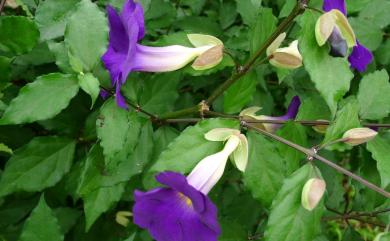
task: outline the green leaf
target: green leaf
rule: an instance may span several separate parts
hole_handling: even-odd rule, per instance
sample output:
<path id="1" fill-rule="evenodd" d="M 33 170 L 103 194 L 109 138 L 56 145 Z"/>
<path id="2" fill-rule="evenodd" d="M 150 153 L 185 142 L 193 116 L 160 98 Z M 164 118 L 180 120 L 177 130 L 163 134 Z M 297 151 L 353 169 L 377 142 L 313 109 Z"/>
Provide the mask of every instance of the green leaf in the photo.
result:
<path id="1" fill-rule="evenodd" d="M 11 149 L 6 145 L 2 143 L 0 143 L 0 152 L 3 152 L 11 154 L 13 153 L 12 149 Z"/>
<path id="2" fill-rule="evenodd" d="M 375 139 L 368 142 L 367 145 L 367 149 L 371 152 L 372 156 L 377 162 L 377 168 L 381 178 L 381 181 L 382 187 L 386 188 L 390 183 L 390 158 L 389 154 L 390 146 L 390 140 L 381 135 L 378 135 Z"/>
<path id="3" fill-rule="evenodd" d="M 10 79 L 11 75 L 11 65 L 10 67 L 11 61 L 12 60 L 6 57 L 0 56 L 0 74 L 1 72 L 0 79 L 0 91 L 7 85 Z"/>
<path id="4" fill-rule="evenodd" d="M 386 70 L 381 70 L 364 76 L 360 83 L 359 90 L 357 97 L 360 105 L 360 116 L 365 119 L 375 120 L 384 118 L 388 116 L 390 112 L 390 87 L 389 76 Z"/>
<path id="5" fill-rule="evenodd" d="M 74 73 L 74 72 L 70 64 L 70 63 L 67 46 L 66 48 L 65 43 L 65 42 L 61 41 L 63 42 L 48 42 L 48 44 L 50 51 L 54 54 L 55 58 L 55 62 L 56 64 L 61 70 L 62 71 L 66 73 Z"/>
<path id="6" fill-rule="evenodd" d="M 288 122 L 279 129 L 277 134 L 282 137 L 294 143 L 298 144 L 302 146 L 307 146 L 307 137 L 305 129 L 302 125 L 292 122 Z M 305 155 L 298 151 L 282 143 L 278 143 L 278 148 L 280 153 L 284 158 L 285 165 L 286 169 L 286 174 L 289 175 L 298 169 L 300 165 L 300 161 L 305 158 Z"/>
<path id="7" fill-rule="evenodd" d="M 304 64 L 305 68 L 309 74 L 317 89 L 325 99 L 333 115 L 334 115 L 337 109 L 337 103 L 346 93 L 350 87 L 350 81 L 354 78 L 349 66 L 348 60 L 341 58 L 336 58 L 329 56 L 328 46 L 319 47 L 316 41 L 314 30 L 316 21 L 318 15 L 312 12 L 306 12 L 302 17 L 301 22 L 302 28 L 302 34 L 300 40 L 300 49 L 303 56 Z"/>
<path id="8" fill-rule="evenodd" d="M 235 2 L 226 1 L 226 0 L 223 2 L 221 2 L 219 10 L 219 21 L 222 28 L 223 29 L 225 29 L 232 25 L 237 17 L 236 6 Z"/>
<path id="9" fill-rule="evenodd" d="M 170 143 L 168 147 L 159 157 L 152 167 L 150 168 L 149 173 L 144 179 L 150 185 L 152 185 L 155 173 L 167 170 L 175 171 L 183 173 L 187 173 L 201 160 L 205 157 L 219 151 L 222 147 L 222 143 L 209 141 L 204 138 L 204 134 L 215 128 L 233 128 L 238 129 L 239 125 L 239 122 L 235 120 L 213 119 L 205 120 L 198 123 L 194 126 L 187 127 L 174 141 Z"/>
<path id="10" fill-rule="evenodd" d="M 86 74 L 83 74 L 78 76 L 79 82 L 79 84 L 82 90 L 83 90 L 90 95 L 92 103 L 91 104 L 91 109 L 99 95 L 100 91 L 100 85 L 99 81 L 93 74 L 89 73 Z"/>
<path id="11" fill-rule="evenodd" d="M 345 132 L 349 130 L 360 126 L 359 115 L 358 117 L 359 110 L 359 106 L 355 98 L 348 98 L 344 104 L 338 112 L 335 119 L 328 128 L 323 143 L 328 143 L 328 142 L 336 140 L 342 136 Z"/>
<path id="12" fill-rule="evenodd" d="M 56 208 L 54 211 L 54 213 L 57 218 L 59 225 L 61 228 L 62 233 L 66 234 L 76 223 L 77 219 L 81 216 L 81 211 L 74 209 L 66 207 L 59 207 L 61 208 Z"/>
<path id="13" fill-rule="evenodd" d="M 344 233 L 342 241 L 364 241 L 358 232 L 353 229 L 352 227 L 348 227 Z"/>
<path id="14" fill-rule="evenodd" d="M 0 19 L 0 50 L 13 53 L 19 55 L 31 51 L 37 43 L 39 38 L 39 31 L 37 27 L 33 21 L 26 17 L 18 16 L 2 16 Z"/>
<path id="15" fill-rule="evenodd" d="M 66 27 L 65 36 L 65 41 L 72 56 L 80 61 L 85 72 L 91 72 L 100 60 L 100 58 L 106 49 L 107 43 L 108 27 L 106 19 L 104 15 L 95 4 L 88 0 L 82 0 L 77 6 L 76 10 L 69 19 Z"/>
<path id="16" fill-rule="evenodd" d="M 379 28 L 384 28 L 390 24 L 390 15 L 388 14 L 390 10 L 390 2 L 386 0 L 371 0 L 362 10 L 359 15 L 359 18 L 365 19 L 369 21 L 371 24 L 371 26 L 375 25 L 381 27 Z"/>
<path id="17" fill-rule="evenodd" d="M 13 99 L 0 121 L 0 124 L 13 124 L 30 123 L 36 121 L 48 119 L 55 116 L 68 106 L 71 99 L 77 94 L 79 87 L 75 76 L 71 75 L 56 73 L 52 73 L 50 74 L 38 77 L 34 82 L 28 84 L 21 89 L 18 96 Z"/>
<path id="18" fill-rule="evenodd" d="M 313 211 L 309 211 L 303 208 L 301 204 L 301 195 L 303 187 L 307 180 L 313 176 L 313 168 L 309 163 L 295 172 L 288 178 L 284 181 L 283 185 L 279 191 L 272 204 L 271 210 L 265 234 L 265 241 L 312 241 L 316 236 L 320 228 L 322 212 L 323 212 L 323 205 L 320 203 Z"/>
<path id="19" fill-rule="evenodd" d="M 275 144 L 270 141 L 259 134 L 254 132 L 248 132 L 249 156 L 248 166 L 244 174 L 244 182 L 247 188 L 251 190 L 253 197 L 261 202 L 264 206 L 268 207 L 271 205 L 272 201 L 280 189 L 284 178 L 285 169 L 283 157 L 279 153 Z"/>
<path id="20" fill-rule="evenodd" d="M 25 146 L 15 151 L 14 155 L 9 160 L 1 177 L 0 184 L 0 196 L 4 196 L 11 193 L 22 191 L 32 192 L 41 191 L 46 188 L 53 186 L 60 181 L 63 176 L 68 172 L 72 164 L 75 148 L 75 142 L 66 138 L 52 137 L 36 137 Z"/>
<path id="21" fill-rule="evenodd" d="M 128 131 L 130 130 L 139 128 L 136 114 L 133 112 L 129 112 L 123 109 L 118 107 L 113 99 L 110 99 L 102 106 L 96 124 L 97 137 L 101 140 L 100 144 L 104 150 L 104 155 L 108 158 L 112 157 L 116 154 L 123 150 L 125 144 L 128 137 Z"/>
<path id="22" fill-rule="evenodd" d="M 140 105 L 144 109 L 152 113 L 158 114 L 162 114 L 172 110 L 174 106 L 174 104 L 178 97 L 178 85 L 181 79 L 181 75 L 180 72 L 171 72 L 173 73 L 168 73 L 156 75 L 153 76 L 145 82 L 144 88 L 142 93 L 140 97 Z"/>
<path id="23" fill-rule="evenodd" d="M 237 10 L 241 16 L 243 20 L 243 21 L 246 25 L 250 25 L 255 22 L 257 17 L 258 17 L 258 13 L 261 8 L 261 0 L 236 0 L 237 6 Z"/>
<path id="24" fill-rule="evenodd" d="M 363 19 L 359 17 L 360 18 L 350 18 L 349 21 L 354 30 L 356 36 L 361 44 L 362 44 L 372 51 L 376 50 L 380 45 L 382 41 L 383 35 L 382 31 L 378 26 L 374 25 L 373 25 L 372 21 L 365 19 Z"/>
<path id="25" fill-rule="evenodd" d="M 153 159 L 157 159 L 161 152 L 165 149 L 166 149 L 170 142 L 172 141 L 179 136 L 180 132 L 173 128 L 168 126 L 163 126 L 161 127 L 155 131 L 153 138 L 154 144 L 153 155 Z"/>
<path id="26" fill-rule="evenodd" d="M 19 240 L 22 241 L 41 241 L 45 240 L 56 241 L 62 241 L 64 238 L 63 234 L 62 234 L 56 218 L 49 206 L 46 204 L 43 194 L 38 204 L 24 224 L 23 230 Z"/>
<path id="27" fill-rule="evenodd" d="M 47 0 L 40 3 L 36 9 L 35 20 L 39 28 L 41 35 L 41 40 L 47 40 L 52 39 L 63 36 L 64 34 L 66 23 L 71 11 L 75 8 L 75 6 L 80 0 Z"/>
<path id="28" fill-rule="evenodd" d="M 257 75 L 255 71 L 252 71 L 242 77 L 238 80 L 231 86 L 227 90 L 224 94 L 223 99 L 224 97 L 224 111 L 227 113 L 236 113 L 241 111 L 253 98 L 253 96 L 256 91 Z"/>
<path id="29" fill-rule="evenodd" d="M 251 27 L 250 38 L 250 51 L 252 55 L 257 51 L 272 34 L 275 29 L 276 29 L 277 19 L 272 13 L 272 9 L 270 8 L 262 8 L 257 17 L 254 23 Z"/>
<path id="30" fill-rule="evenodd" d="M 324 100 L 321 96 L 314 94 L 312 95 L 311 95 L 307 98 L 303 99 L 296 118 L 298 120 L 330 120 L 331 118 L 331 114 L 329 108 Z"/>

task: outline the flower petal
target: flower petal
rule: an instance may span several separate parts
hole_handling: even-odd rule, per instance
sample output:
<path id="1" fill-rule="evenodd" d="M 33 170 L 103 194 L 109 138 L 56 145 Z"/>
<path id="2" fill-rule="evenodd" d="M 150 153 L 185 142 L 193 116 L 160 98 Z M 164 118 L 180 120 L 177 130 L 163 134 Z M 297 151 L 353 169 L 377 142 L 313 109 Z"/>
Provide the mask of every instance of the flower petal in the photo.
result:
<path id="1" fill-rule="evenodd" d="M 125 28 L 122 22 L 120 17 L 112 6 L 108 5 L 107 7 L 108 19 L 110 28 L 109 37 L 109 43 L 111 48 L 116 52 L 121 52 L 124 54 L 128 53 L 127 52 L 128 47 L 129 43 Z"/>
<path id="2" fill-rule="evenodd" d="M 271 45 L 270 44 L 266 51 L 267 56 L 269 56 L 277 49 L 278 49 L 286 37 L 286 33 L 284 32 L 282 33 L 273 41 Z"/>
<path id="3" fill-rule="evenodd" d="M 246 137 L 242 134 L 239 135 L 240 141 L 240 143 L 236 150 L 233 153 L 233 154 L 232 158 L 237 168 L 238 169 L 242 172 L 243 172 L 247 169 L 246 168 L 248 161 L 248 151 L 249 153 L 248 146 L 248 142 Z"/>
<path id="4" fill-rule="evenodd" d="M 194 47 L 213 46 L 222 45 L 223 47 L 223 42 L 217 38 L 213 36 L 209 35 L 199 34 L 187 34 L 187 36 L 189 40 Z"/>
<path id="5" fill-rule="evenodd" d="M 230 136 L 235 135 L 239 135 L 240 133 L 240 131 L 236 129 L 226 128 L 216 128 L 211 130 L 205 134 L 205 139 L 209 140 L 210 141 L 226 141 Z"/>
<path id="6" fill-rule="evenodd" d="M 331 11 L 332 9 L 336 9 L 340 11 L 345 15 L 347 14 L 346 7 L 346 5 L 345 0 L 324 0 L 323 6 L 323 10 L 327 12 Z"/>
<path id="7" fill-rule="evenodd" d="M 373 61 L 373 55 L 369 49 L 362 45 L 358 42 L 357 46 L 354 47 L 352 52 L 348 59 L 351 65 L 351 67 L 359 71 L 360 72 L 364 72 L 369 64 Z"/>

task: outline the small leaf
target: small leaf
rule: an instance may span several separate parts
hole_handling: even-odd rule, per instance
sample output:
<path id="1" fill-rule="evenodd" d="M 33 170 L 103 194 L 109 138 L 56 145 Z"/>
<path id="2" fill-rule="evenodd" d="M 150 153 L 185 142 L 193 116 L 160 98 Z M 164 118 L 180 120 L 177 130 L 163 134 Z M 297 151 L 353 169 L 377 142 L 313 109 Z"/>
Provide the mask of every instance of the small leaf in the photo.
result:
<path id="1" fill-rule="evenodd" d="M 323 210 L 323 205 L 319 205 L 312 211 L 308 211 L 303 208 L 301 204 L 301 193 L 306 181 L 312 177 L 313 170 L 311 165 L 307 164 L 295 172 L 288 178 L 284 182 L 276 197 L 273 201 L 265 234 L 265 241 L 311 241 L 315 238 L 319 231 L 321 226 L 321 217 Z"/>
<path id="2" fill-rule="evenodd" d="M 18 96 L 13 99 L 0 121 L 0 124 L 13 124 L 30 123 L 36 121 L 48 119 L 55 116 L 68 105 L 71 99 L 77 94 L 79 87 L 75 76 L 71 75 L 56 73 L 52 73 L 50 74 L 38 77 L 34 82 L 28 84 L 21 89 Z"/>
<path id="3" fill-rule="evenodd" d="M 9 147 L 2 143 L 0 143 L 0 152 L 4 152 L 10 154 L 14 153 L 13 152 L 12 149 L 9 148 Z"/>
<path id="4" fill-rule="evenodd" d="M 272 9 L 268 8 L 261 8 L 261 9 L 258 14 L 258 15 L 255 19 L 255 21 L 251 27 L 249 34 L 250 42 L 250 51 L 252 55 L 259 49 L 272 34 L 275 29 L 276 29 L 277 19 L 272 13 Z M 279 47 L 278 45 L 275 49 Z"/>
<path id="5" fill-rule="evenodd" d="M 99 81 L 93 74 L 89 73 L 86 74 L 83 74 L 78 76 L 79 82 L 80 87 L 87 93 L 91 96 L 91 101 L 92 101 L 91 105 L 91 109 L 99 95 L 100 91 L 100 85 Z"/>
<path id="6" fill-rule="evenodd" d="M 41 241 L 45 240 L 56 241 L 60 241 L 64 240 L 64 236 L 61 232 L 60 227 L 56 218 L 49 206 L 46 204 L 43 194 L 38 204 L 24 224 L 23 230 L 19 240 L 22 241 Z"/>
<path id="7" fill-rule="evenodd" d="M 355 98 L 349 98 L 346 102 L 337 113 L 335 120 L 331 124 L 328 128 L 323 143 L 328 143 L 328 142 L 336 140 L 342 136 L 345 132 L 349 130 L 360 126 L 359 116 L 358 115 L 359 111 L 359 107 L 357 102 Z"/>
<path id="8" fill-rule="evenodd" d="M 237 6 L 237 10 L 241 16 L 245 24 L 250 25 L 255 22 L 259 11 L 261 8 L 261 0 L 236 0 Z"/>
<path id="9" fill-rule="evenodd" d="M 255 71 L 252 71 L 242 77 L 233 84 L 229 88 L 224 94 L 223 99 L 224 97 L 224 111 L 229 114 L 236 113 L 240 112 L 252 99 L 253 95 L 256 91 L 257 75 Z"/>
<path id="10" fill-rule="evenodd" d="M 268 207 L 270 206 L 274 198 L 282 185 L 285 170 L 284 161 L 274 144 L 259 134 L 254 132 L 249 132 L 248 136 L 249 148 L 249 157 L 248 166 L 244 174 L 244 181 L 245 185 L 251 191 L 254 198 L 261 201 L 262 204 Z"/>
<path id="11" fill-rule="evenodd" d="M 0 50 L 13 53 L 19 55 L 30 51 L 34 48 L 38 41 L 39 37 L 39 32 L 37 27 L 33 21 L 26 17 L 18 16 L 2 16 L 0 19 Z"/>
<path id="12" fill-rule="evenodd" d="M 35 138 L 25 146 L 15 151 L 14 155 L 9 160 L 1 177 L 0 184 L 0 196 L 4 196 L 11 193 L 21 191 L 33 192 L 40 191 L 48 187 L 54 186 L 70 169 L 73 159 L 75 148 L 75 142 L 68 139 L 56 137 L 38 137 Z"/>
<path id="13" fill-rule="evenodd" d="M 41 35 L 41 40 L 47 40 L 56 38 L 64 35 L 65 28 L 66 22 L 71 12 L 75 7 L 79 0 L 47 0 L 40 3 L 36 9 L 35 20 L 39 28 Z"/>
<path id="14" fill-rule="evenodd" d="M 371 152 L 372 156 L 377 162 L 377 168 L 379 173 L 381 177 L 381 183 L 383 188 L 386 188 L 390 183 L 390 157 L 388 153 L 390 149 L 390 140 L 381 135 L 377 135 L 375 139 L 367 143 L 367 149 Z"/>
<path id="15" fill-rule="evenodd" d="M 70 54 L 81 62 L 84 72 L 91 72 L 99 61 L 106 48 L 107 44 L 108 27 L 106 19 L 104 15 L 95 4 L 88 0 L 82 0 L 77 6 L 76 10 L 69 19 L 66 27 L 65 36 L 65 42 L 69 48 Z"/>
<path id="16" fill-rule="evenodd" d="M 364 76 L 360 83 L 359 90 L 357 97 L 360 105 L 360 116 L 365 119 L 377 120 L 388 116 L 390 112 L 390 87 L 389 76 L 386 70 L 381 70 Z"/>

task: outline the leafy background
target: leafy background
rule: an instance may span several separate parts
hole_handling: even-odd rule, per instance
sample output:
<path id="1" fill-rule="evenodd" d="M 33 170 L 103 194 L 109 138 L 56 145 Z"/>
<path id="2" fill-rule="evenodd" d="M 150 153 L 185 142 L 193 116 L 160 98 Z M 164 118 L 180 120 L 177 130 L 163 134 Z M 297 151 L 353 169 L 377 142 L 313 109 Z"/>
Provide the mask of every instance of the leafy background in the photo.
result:
<path id="1" fill-rule="evenodd" d="M 153 122 L 146 116 L 133 110 L 127 111 L 118 108 L 112 99 L 103 102 L 98 96 L 101 85 L 110 89 L 110 79 L 100 60 L 107 46 L 108 27 L 104 8 L 108 3 L 120 9 L 124 0 L 16 0 L 17 8 L 6 7 L 0 18 L 0 239 L 7 241 L 118 240 L 151 240 L 150 236 L 130 222 L 126 228 L 115 221 L 117 211 L 131 211 L 134 189 L 146 190 L 156 185 L 153 176 L 159 171 L 172 170 L 188 173 L 200 159 L 221 149 L 221 144 L 207 141 L 202 137 L 207 131 L 217 127 L 240 128 L 237 121 L 220 118 L 208 119 L 193 125 L 185 124 L 163 125 Z M 389 81 L 390 57 L 390 0 L 348 0 L 349 19 L 360 41 L 374 52 L 375 60 L 364 74 L 353 72 L 345 59 L 329 57 L 327 47 L 321 48 L 315 42 L 314 25 L 319 14 L 311 9 L 299 17 L 288 33 L 288 40 L 299 39 L 305 67 L 293 71 L 279 70 L 267 64 L 259 64 L 226 91 L 212 106 L 214 110 L 235 115 L 249 105 L 263 106 L 262 115 L 281 115 L 292 97 L 298 94 L 303 102 L 297 120 L 331 120 L 332 124 L 324 135 L 294 122 L 287 123 L 276 134 L 307 147 L 339 138 L 343 132 L 367 122 L 389 123 L 390 101 L 390 86 Z M 229 166 L 223 178 L 209 195 L 219 208 L 219 218 L 223 231 L 220 241 L 262 240 L 279 241 L 373 240 L 390 220 L 388 213 L 346 222 L 330 210 L 364 212 L 389 208 L 389 200 L 321 164 L 315 163 L 327 183 L 327 191 L 323 202 L 311 213 L 300 206 L 300 194 L 305 181 L 312 176 L 313 167 L 305 162 L 305 156 L 292 149 L 248 130 L 250 156 L 248 170 L 243 175 Z M 295 6 L 296 0 L 176 0 L 141 0 L 145 10 L 147 34 L 143 44 L 158 46 L 173 44 L 189 45 L 184 33 L 201 33 L 214 35 L 223 40 L 226 48 L 237 61 L 242 62 L 254 53 L 272 33 L 280 20 L 286 17 Z M 194 105 L 204 99 L 234 71 L 234 61 L 227 55 L 221 64 L 211 70 L 197 72 L 188 67 L 172 73 L 160 74 L 132 73 L 123 89 L 125 97 L 145 110 L 158 115 Z M 341 144 L 320 153 L 383 188 L 390 190 L 390 132 L 380 128 L 380 135 L 366 145 L 353 148 Z M 310 7 L 321 8 L 322 0 L 311 0 Z"/>

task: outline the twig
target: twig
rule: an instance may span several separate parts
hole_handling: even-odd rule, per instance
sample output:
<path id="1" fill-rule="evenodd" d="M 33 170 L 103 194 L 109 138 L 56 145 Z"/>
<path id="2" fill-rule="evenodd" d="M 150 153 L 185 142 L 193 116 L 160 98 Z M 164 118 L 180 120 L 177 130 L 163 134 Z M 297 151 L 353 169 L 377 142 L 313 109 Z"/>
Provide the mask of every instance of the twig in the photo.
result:
<path id="1" fill-rule="evenodd" d="M 2 0 L 0 3 L 0 14 L 3 10 L 6 2 L 6 0 Z"/>
<path id="2" fill-rule="evenodd" d="M 387 198 L 390 198 L 390 193 L 372 183 L 357 175 L 340 166 L 325 158 L 319 155 L 312 150 L 301 146 L 264 130 L 256 127 L 250 124 L 245 121 L 241 121 L 241 125 L 248 128 L 253 130 L 282 143 L 291 147 L 305 154 L 310 157 L 311 157 L 320 161 L 341 173 L 348 176 L 353 179 L 382 195 Z"/>

